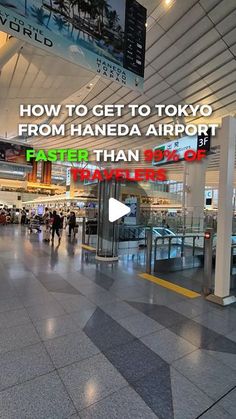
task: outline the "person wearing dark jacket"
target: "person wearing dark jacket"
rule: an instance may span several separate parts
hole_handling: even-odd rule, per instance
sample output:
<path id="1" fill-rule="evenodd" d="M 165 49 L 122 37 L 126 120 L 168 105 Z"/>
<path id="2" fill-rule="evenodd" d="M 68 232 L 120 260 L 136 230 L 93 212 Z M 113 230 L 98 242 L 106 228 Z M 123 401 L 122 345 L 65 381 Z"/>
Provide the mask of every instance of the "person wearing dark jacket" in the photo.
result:
<path id="1" fill-rule="evenodd" d="M 63 230 L 64 226 L 64 216 L 62 212 L 60 214 L 61 222 L 60 229 Z"/>
<path id="2" fill-rule="evenodd" d="M 55 231 L 58 237 L 59 241 L 59 244 L 61 240 L 60 231 L 61 221 L 61 217 L 59 216 L 55 210 L 53 212 L 52 233 L 52 244 L 54 241 Z"/>
<path id="3" fill-rule="evenodd" d="M 73 234 L 75 235 L 74 231 L 75 229 L 76 223 L 76 219 L 75 212 L 71 212 L 70 215 L 68 223 L 69 225 L 69 237 L 71 237 L 71 233 L 73 229 Z"/>

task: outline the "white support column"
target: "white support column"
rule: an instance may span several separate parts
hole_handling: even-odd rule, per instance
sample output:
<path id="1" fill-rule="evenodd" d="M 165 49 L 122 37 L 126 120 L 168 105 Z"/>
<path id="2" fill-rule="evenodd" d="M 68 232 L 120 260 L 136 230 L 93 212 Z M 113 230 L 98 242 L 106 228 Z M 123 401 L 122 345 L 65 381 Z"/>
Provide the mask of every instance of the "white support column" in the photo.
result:
<path id="1" fill-rule="evenodd" d="M 230 296 L 230 276 L 231 254 L 232 217 L 233 213 L 233 206 L 232 202 L 233 192 L 234 166 L 236 133 L 236 118 L 229 116 L 222 119 L 222 126 L 219 132 L 220 146 L 219 189 L 218 212 L 217 235 L 216 260 L 215 283 L 215 288 L 214 295 L 208 296 L 208 299 L 222 305 L 227 305 L 236 301 L 236 297 Z"/>
<path id="2" fill-rule="evenodd" d="M 204 160 L 187 165 L 187 177 L 186 208 L 189 213 L 192 214 L 193 220 L 193 225 L 199 225 L 200 229 L 203 229 L 204 213 L 205 186 L 205 181 L 206 169 L 208 162 L 206 158 Z"/>

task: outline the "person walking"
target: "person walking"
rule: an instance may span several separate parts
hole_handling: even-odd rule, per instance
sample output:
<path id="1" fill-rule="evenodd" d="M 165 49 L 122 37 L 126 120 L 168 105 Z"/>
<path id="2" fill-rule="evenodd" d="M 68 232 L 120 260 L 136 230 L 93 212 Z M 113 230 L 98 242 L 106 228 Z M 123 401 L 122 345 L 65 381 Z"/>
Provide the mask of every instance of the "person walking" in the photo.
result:
<path id="1" fill-rule="evenodd" d="M 26 212 L 24 207 L 21 211 L 21 225 L 24 225 L 26 221 Z"/>
<path id="2" fill-rule="evenodd" d="M 64 226 L 64 217 L 65 219 L 63 212 L 61 212 L 60 215 L 61 221 L 61 225 L 60 229 L 63 230 Z"/>
<path id="3" fill-rule="evenodd" d="M 51 229 L 50 222 L 50 213 L 47 207 L 46 206 L 45 211 L 43 217 L 44 225 L 45 223 L 45 228 L 43 234 L 43 240 L 46 242 L 50 242 L 50 227 Z"/>
<path id="4" fill-rule="evenodd" d="M 75 235 L 76 219 L 75 212 L 71 212 L 70 215 L 68 223 L 69 225 L 69 237 L 71 237 L 71 233 L 73 230 L 74 237 Z"/>
<path id="5" fill-rule="evenodd" d="M 64 217 L 65 219 L 63 212 L 61 212 L 60 215 L 61 222 L 60 227 L 60 236 L 62 237 L 64 226 Z"/>
<path id="6" fill-rule="evenodd" d="M 52 232 L 52 244 L 54 243 L 54 239 L 55 233 L 57 234 L 59 243 L 60 245 L 61 238 L 60 234 L 61 218 L 54 209 L 53 213 Z"/>

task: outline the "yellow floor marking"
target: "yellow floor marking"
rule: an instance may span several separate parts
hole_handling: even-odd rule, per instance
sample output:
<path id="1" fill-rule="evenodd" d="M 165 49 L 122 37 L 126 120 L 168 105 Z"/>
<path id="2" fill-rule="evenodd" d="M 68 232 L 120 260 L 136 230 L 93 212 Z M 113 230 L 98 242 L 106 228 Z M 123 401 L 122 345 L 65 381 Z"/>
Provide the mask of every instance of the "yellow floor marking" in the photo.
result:
<path id="1" fill-rule="evenodd" d="M 96 251 L 96 248 L 89 246 L 90 245 L 81 244 L 81 247 L 86 250 L 92 251 Z"/>
<path id="2" fill-rule="evenodd" d="M 200 294 L 191 290 L 185 288 L 177 285 L 165 280 L 159 278 L 149 274 L 143 273 L 141 274 L 139 274 L 139 276 L 152 282 L 163 287 L 192 299 L 200 296 Z"/>

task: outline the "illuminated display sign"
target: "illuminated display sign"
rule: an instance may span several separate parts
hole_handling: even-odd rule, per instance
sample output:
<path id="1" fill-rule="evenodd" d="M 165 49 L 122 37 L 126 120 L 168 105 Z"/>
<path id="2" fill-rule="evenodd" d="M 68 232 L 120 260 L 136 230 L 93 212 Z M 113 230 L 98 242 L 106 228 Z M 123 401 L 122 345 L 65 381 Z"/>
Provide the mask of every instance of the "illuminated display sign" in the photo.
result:
<path id="1" fill-rule="evenodd" d="M 24 41 L 34 45 L 71 62 L 82 66 L 91 71 L 132 88 L 141 90 L 143 86 L 145 55 L 146 29 L 146 9 L 135 0 L 105 0 L 101 1 L 93 0 L 76 1 L 28 0 L 0 0 L 0 29 Z"/>
<path id="2" fill-rule="evenodd" d="M 210 152 L 211 134 L 209 129 L 208 131 L 208 135 L 202 135 L 190 137 L 188 136 L 177 139 L 173 141 L 168 142 L 154 148 L 154 152 L 159 150 L 162 154 L 162 159 L 157 161 L 153 161 L 153 165 L 158 165 L 172 162 L 176 162 L 180 160 L 184 160 L 186 153 L 191 150 L 195 152 L 199 150 L 206 150 L 206 152 Z"/>

